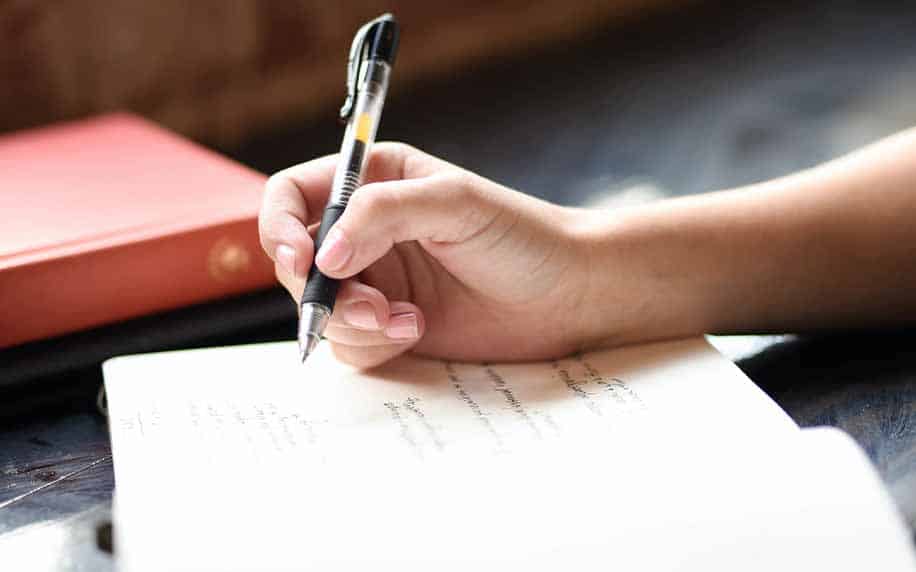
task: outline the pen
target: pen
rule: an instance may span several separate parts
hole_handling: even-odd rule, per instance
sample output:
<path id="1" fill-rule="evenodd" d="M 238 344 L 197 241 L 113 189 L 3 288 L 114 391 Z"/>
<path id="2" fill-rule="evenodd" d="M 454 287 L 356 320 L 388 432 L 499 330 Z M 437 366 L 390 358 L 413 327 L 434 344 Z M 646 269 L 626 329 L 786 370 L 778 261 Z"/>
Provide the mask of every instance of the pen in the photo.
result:
<path id="1" fill-rule="evenodd" d="M 352 194 L 361 185 L 367 158 L 376 133 L 398 44 L 399 35 L 397 22 L 391 14 L 384 14 L 361 27 L 354 37 L 348 59 L 347 86 L 347 97 L 340 111 L 340 118 L 347 123 L 329 199 L 322 217 L 315 243 L 316 254 L 328 232 L 344 212 Z M 337 280 L 323 275 L 313 261 L 300 303 L 298 338 L 300 357 L 303 363 L 318 344 L 333 311 L 339 284 Z"/>

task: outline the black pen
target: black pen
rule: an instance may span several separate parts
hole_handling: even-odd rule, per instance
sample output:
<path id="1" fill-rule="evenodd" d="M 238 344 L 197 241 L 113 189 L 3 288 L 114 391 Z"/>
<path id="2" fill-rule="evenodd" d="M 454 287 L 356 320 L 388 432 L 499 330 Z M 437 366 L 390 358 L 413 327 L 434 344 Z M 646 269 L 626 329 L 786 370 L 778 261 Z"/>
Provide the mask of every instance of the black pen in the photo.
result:
<path id="1" fill-rule="evenodd" d="M 391 14 L 384 14 L 361 27 L 354 37 L 349 56 L 347 79 L 347 97 L 339 115 L 347 124 L 329 199 L 322 218 L 315 242 L 315 252 L 317 253 L 327 233 L 343 213 L 353 192 L 361 185 L 369 151 L 374 141 L 398 44 L 399 35 L 397 22 Z M 333 311 L 339 284 L 337 280 L 323 275 L 313 261 L 300 303 L 300 317 L 298 333 L 300 356 L 303 363 L 318 344 Z"/>

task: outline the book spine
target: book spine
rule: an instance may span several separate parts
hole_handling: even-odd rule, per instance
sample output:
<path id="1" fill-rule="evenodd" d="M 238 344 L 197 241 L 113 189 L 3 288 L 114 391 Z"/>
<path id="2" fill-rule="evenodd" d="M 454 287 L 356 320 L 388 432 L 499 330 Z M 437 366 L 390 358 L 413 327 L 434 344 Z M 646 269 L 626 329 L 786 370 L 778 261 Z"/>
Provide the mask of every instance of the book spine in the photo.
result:
<path id="1" fill-rule="evenodd" d="M 248 218 L 64 257 L 60 257 L 15 267 L 0 272 L 0 347 L 7 347 L 245 292 L 275 285 L 273 264 L 260 247 L 256 218 Z"/>

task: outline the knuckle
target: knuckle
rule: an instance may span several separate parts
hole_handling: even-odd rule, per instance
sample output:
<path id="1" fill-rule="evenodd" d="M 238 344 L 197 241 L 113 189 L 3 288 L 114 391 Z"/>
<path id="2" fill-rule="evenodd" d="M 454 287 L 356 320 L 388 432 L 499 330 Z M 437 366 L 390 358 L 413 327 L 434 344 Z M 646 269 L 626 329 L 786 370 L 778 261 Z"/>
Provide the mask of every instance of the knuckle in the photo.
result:
<path id="1" fill-rule="evenodd" d="M 392 152 L 401 152 L 406 149 L 408 145 L 402 142 L 398 141 L 381 141 L 376 143 L 375 144 L 374 149 L 381 152 L 385 153 Z"/>
<path id="2" fill-rule="evenodd" d="M 473 175 L 467 171 L 461 170 L 456 170 L 442 175 L 443 182 L 442 186 L 446 189 L 450 197 L 456 204 L 460 204 L 464 206 L 472 206 L 478 204 L 482 196 L 478 185 Z"/>
<path id="3" fill-rule="evenodd" d="M 487 198 L 486 190 L 482 188 L 475 176 L 467 172 L 459 171 L 454 173 L 450 173 L 447 178 L 448 183 L 449 201 L 456 206 L 456 212 L 449 239 L 459 241 L 466 239 L 477 234 L 488 226 L 493 218 L 493 209 Z"/>
<path id="4" fill-rule="evenodd" d="M 289 183 L 288 176 L 284 171 L 280 171 L 271 175 L 264 184 L 264 204 L 268 204 L 283 187 Z"/>
<path id="5" fill-rule="evenodd" d="M 428 156 L 418 149 L 406 143 L 394 141 L 388 141 L 377 143 L 373 150 L 373 157 L 377 159 L 388 163 L 388 178 L 399 179 L 407 178 L 410 174 L 415 172 L 414 165 L 418 163 L 422 164 Z"/>
<path id="6" fill-rule="evenodd" d="M 283 171 L 271 175 L 265 184 L 264 190 L 261 203 L 261 214 L 265 213 L 271 217 L 279 213 L 284 212 L 292 214 L 297 210 L 297 206 L 302 198 L 301 194 L 297 186 L 292 177 Z"/>
<path id="7" fill-rule="evenodd" d="M 375 149 L 384 153 L 389 153 L 393 155 L 398 155 L 405 156 L 421 152 L 411 145 L 400 141 L 383 141 L 376 144 Z"/>
<path id="8" fill-rule="evenodd" d="M 351 203 L 355 203 L 366 218 L 374 223 L 377 222 L 377 217 L 383 217 L 396 211 L 401 200 L 399 193 L 383 185 L 367 185 L 358 189 L 351 198 Z"/>

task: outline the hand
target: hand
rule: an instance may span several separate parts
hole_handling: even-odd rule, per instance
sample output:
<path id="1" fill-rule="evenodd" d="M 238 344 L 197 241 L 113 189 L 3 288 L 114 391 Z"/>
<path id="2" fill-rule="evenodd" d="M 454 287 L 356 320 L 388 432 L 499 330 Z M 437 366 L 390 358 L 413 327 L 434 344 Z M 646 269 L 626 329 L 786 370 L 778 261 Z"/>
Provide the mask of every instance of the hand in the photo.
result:
<path id="1" fill-rule="evenodd" d="M 372 367 L 410 350 L 423 355 L 459 360 L 519 360 L 542 359 L 570 354 L 586 342 L 583 320 L 589 260 L 573 229 L 581 218 L 571 209 L 557 206 L 514 191 L 403 144 L 382 143 L 375 146 L 369 160 L 365 184 L 354 193 L 345 212 L 328 235 L 317 257 L 318 267 L 327 275 L 342 280 L 333 315 L 325 334 L 339 359 L 361 367 Z M 259 221 L 262 246 L 275 263 L 277 277 L 298 303 L 314 253 L 313 237 L 330 191 L 337 156 L 327 156 L 276 173 L 267 183 Z"/>
<path id="2" fill-rule="evenodd" d="M 558 357 L 580 349 L 696 335 L 706 332 L 797 331 L 913 323 L 916 307 L 915 227 L 912 222 L 916 206 L 912 185 L 916 172 L 916 129 L 888 139 L 849 156 L 796 175 L 740 189 L 663 201 L 608 213 L 560 207 L 523 195 L 402 144 L 378 144 L 370 156 L 366 184 L 357 191 L 318 255 L 318 266 L 328 275 L 344 279 L 327 335 L 340 359 L 367 368 L 412 349 L 421 354 L 455 360 L 525 360 Z M 287 169 L 269 179 L 260 217 L 261 244 L 276 263 L 277 276 L 298 302 L 313 255 L 313 235 L 329 193 L 337 157 L 330 156 Z"/>

